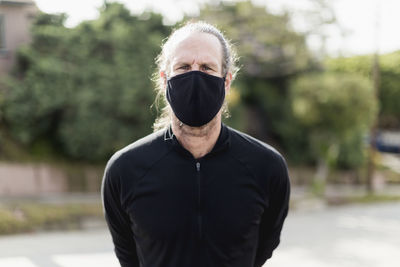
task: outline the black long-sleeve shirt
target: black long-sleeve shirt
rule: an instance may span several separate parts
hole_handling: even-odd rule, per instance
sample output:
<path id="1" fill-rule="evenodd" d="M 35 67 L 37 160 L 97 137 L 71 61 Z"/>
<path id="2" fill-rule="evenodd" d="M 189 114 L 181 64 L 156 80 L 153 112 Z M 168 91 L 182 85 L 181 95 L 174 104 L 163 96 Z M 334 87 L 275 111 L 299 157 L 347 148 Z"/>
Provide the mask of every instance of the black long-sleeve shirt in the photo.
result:
<path id="1" fill-rule="evenodd" d="M 216 143 L 211 152 L 196 160 L 189 151 L 182 147 L 172 132 L 170 127 L 151 134 L 127 146 L 114 154 L 108 162 L 104 174 L 102 188 L 102 197 L 105 216 L 115 247 L 115 252 L 122 267 L 261 267 L 280 243 L 280 234 L 288 209 L 290 186 L 286 163 L 283 157 L 272 147 L 248 135 L 221 124 L 222 128 Z"/>

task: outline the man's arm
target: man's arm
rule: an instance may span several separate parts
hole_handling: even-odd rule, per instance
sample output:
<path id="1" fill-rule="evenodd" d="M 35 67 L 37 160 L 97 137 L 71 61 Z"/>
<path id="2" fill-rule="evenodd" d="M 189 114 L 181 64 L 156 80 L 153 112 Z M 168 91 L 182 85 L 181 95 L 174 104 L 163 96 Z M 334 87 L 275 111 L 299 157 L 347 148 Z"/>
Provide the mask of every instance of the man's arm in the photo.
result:
<path id="1" fill-rule="evenodd" d="M 254 267 L 260 267 L 272 256 L 273 250 L 280 244 L 280 235 L 284 221 L 287 215 L 289 206 L 290 184 L 287 167 L 283 158 L 280 158 L 276 171 L 274 171 L 274 176 L 269 188 L 269 206 L 264 212 L 260 225 L 259 232 L 258 247 Z"/>
<path id="2" fill-rule="evenodd" d="M 131 227 L 130 220 L 128 215 L 121 206 L 120 196 L 121 188 L 120 177 L 115 165 L 110 162 L 107 165 L 104 173 L 101 191 L 104 213 L 107 224 L 110 231 L 115 248 L 114 250 L 119 261 L 122 267 L 139 267 L 139 262 L 136 250 L 136 246 Z"/>

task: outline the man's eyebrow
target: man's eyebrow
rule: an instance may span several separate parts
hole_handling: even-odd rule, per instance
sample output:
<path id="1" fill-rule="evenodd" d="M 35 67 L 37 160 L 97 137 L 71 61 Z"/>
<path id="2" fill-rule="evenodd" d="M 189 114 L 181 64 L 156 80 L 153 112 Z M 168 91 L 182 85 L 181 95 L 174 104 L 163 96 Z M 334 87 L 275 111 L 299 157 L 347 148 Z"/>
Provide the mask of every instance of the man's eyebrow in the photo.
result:
<path id="1" fill-rule="evenodd" d="M 214 67 L 217 67 L 217 64 L 213 62 L 204 62 L 199 65 L 206 65 Z"/>
<path id="2" fill-rule="evenodd" d="M 190 66 L 192 63 L 192 61 L 189 61 L 185 59 L 177 59 L 179 60 L 175 60 L 172 64 L 172 67 L 175 68 L 179 66 L 183 66 L 188 65 Z M 214 69 L 218 69 L 218 63 L 211 59 L 210 60 L 206 60 L 199 63 L 201 67 L 202 66 L 206 66 L 210 67 Z"/>
<path id="3" fill-rule="evenodd" d="M 178 61 L 174 63 L 173 66 L 180 65 L 190 65 L 190 63 L 183 61 Z"/>
<path id="4" fill-rule="evenodd" d="M 173 63 L 173 66 L 180 65 L 191 65 L 191 62 L 188 62 L 184 60 L 180 61 L 177 61 Z M 209 61 L 203 61 L 205 62 L 201 62 L 200 65 L 204 65 L 213 66 L 217 67 L 219 65 L 215 62 Z"/>
<path id="5" fill-rule="evenodd" d="M 172 65 L 173 67 L 185 65 L 190 65 L 190 63 L 184 60 L 180 60 L 172 62 Z"/>

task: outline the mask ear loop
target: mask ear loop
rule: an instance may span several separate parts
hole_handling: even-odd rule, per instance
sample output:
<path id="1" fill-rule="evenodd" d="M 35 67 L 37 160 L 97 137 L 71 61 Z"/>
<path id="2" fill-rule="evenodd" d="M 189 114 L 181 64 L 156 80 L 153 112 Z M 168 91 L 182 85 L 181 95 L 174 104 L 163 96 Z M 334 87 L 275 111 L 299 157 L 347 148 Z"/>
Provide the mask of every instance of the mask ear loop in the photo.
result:
<path id="1" fill-rule="evenodd" d="M 172 140 L 174 135 L 172 131 L 171 132 L 171 127 L 168 127 L 167 131 L 165 133 L 164 137 L 164 141 L 171 140 Z M 168 81 L 168 76 L 165 72 L 165 78 L 164 76 L 166 87 L 169 85 L 167 85 Z M 166 91 L 166 88 L 165 89 Z"/>
<path id="2" fill-rule="evenodd" d="M 167 87 L 167 85 L 169 78 L 168 80 L 168 76 L 165 72 L 164 82 L 165 80 L 165 84 Z"/>
<path id="3" fill-rule="evenodd" d="M 172 140 L 174 135 L 169 126 L 168 129 L 165 131 L 164 136 L 164 141 L 171 140 Z"/>

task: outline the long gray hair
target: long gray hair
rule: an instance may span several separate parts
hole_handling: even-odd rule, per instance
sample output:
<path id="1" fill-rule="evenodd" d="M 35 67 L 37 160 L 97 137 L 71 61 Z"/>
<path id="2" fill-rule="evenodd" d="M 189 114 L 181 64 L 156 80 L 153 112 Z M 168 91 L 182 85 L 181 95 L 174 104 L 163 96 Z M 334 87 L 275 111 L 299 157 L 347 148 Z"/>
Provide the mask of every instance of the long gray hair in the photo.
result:
<path id="1" fill-rule="evenodd" d="M 172 110 L 166 99 L 165 90 L 164 78 L 160 77 L 160 73 L 163 72 L 169 77 L 169 70 L 171 53 L 177 42 L 179 42 L 183 36 L 184 37 L 191 33 L 197 32 L 200 33 L 208 33 L 213 35 L 218 38 L 222 48 L 222 75 L 226 76 L 229 72 L 232 73 L 232 81 L 233 81 L 238 70 L 237 63 L 238 59 L 230 41 L 225 38 L 221 31 L 212 25 L 202 21 L 197 22 L 189 22 L 179 28 L 175 29 L 162 45 L 162 49 L 159 55 L 156 57 L 157 69 L 153 76 L 153 81 L 155 82 L 156 98 L 154 103 L 160 114 L 156 119 L 153 125 L 154 132 L 155 131 L 168 127 L 171 121 Z M 227 117 L 229 117 L 228 106 L 227 107 L 226 97 L 222 109 L 223 114 Z M 160 113 L 159 109 L 159 105 L 164 105 Z"/>

